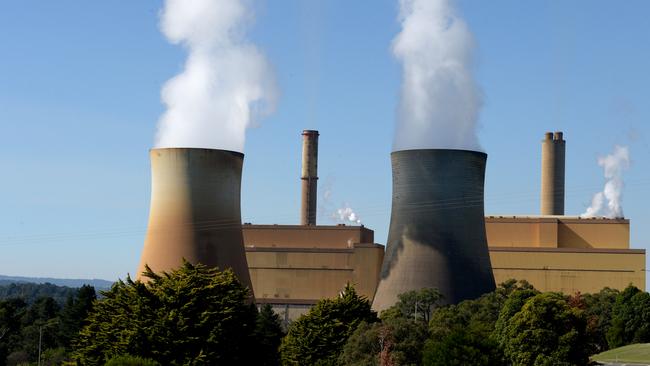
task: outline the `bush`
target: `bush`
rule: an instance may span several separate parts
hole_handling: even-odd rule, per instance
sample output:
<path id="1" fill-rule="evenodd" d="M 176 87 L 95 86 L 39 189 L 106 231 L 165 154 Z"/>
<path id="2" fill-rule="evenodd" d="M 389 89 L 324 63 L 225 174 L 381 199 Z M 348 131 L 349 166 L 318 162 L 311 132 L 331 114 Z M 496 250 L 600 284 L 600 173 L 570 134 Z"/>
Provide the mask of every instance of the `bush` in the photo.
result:
<path id="1" fill-rule="evenodd" d="M 131 355 L 152 359 L 164 365 L 175 365 L 199 363 L 208 364 L 242 364 L 253 363 L 256 353 L 250 350 L 256 343 L 254 338 L 256 310 L 250 303 L 249 290 L 241 285 L 231 270 L 221 271 L 201 265 L 195 265 L 185 262 L 182 267 L 169 273 L 155 274 L 148 268 L 143 275 L 150 280 L 146 283 L 129 279 L 124 282 L 120 281 L 104 294 L 104 299 L 97 301 L 78 337 L 74 343 L 73 360 L 85 365 L 100 365 L 116 356 Z"/>
<path id="2" fill-rule="evenodd" d="M 358 295 L 352 286 L 348 285 L 338 298 L 321 300 L 310 309 L 308 313 L 302 316 L 292 323 L 280 347 L 282 363 L 284 365 L 335 365 L 340 354 L 348 338 L 362 321 L 371 323 L 377 321 L 376 313 L 371 310 L 370 302 L 364 297 Z"/>

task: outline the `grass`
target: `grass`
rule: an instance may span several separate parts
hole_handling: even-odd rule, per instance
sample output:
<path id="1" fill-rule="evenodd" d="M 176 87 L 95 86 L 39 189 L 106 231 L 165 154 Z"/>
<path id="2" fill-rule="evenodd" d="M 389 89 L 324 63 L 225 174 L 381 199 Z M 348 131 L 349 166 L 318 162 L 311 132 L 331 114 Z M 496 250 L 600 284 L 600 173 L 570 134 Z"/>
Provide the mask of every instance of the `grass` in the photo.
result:
<path id="1" fill-rule="evenodd" d="M 607 351 L 593 356 L 591 357 L 592 361 L 618 363 L 629 363 L 650 364 L 650 342 L 645 344 L 636 344 L 625 346 Z"/>

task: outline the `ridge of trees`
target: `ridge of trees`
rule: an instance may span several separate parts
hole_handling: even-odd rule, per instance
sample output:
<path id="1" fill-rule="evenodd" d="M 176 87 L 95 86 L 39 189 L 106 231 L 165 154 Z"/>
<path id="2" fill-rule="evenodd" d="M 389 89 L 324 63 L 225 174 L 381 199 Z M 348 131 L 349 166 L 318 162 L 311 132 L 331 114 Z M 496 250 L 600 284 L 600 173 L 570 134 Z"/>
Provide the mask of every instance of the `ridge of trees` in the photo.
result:
<path id="1" fill-rule="evenodd" d="M 129 279 L 118 282 L 98 300 L 94 288 L 85 286 L 70 294 L 62 303 L 49 296 L 35 298 L 29 303 L 23 298 L 0 299 L 0 366 L 35 363 L 38 358 L 40 337 L 42 365 L 174 365 L 197 364 L 222 365 L 237 364 L 274 365 L 345 365 L 368 366 L 427 365 L 587 365 L 590 355 L 631 343 L 650 342 L 650 294 L 631 286 L 621 291 L 606 288 L 595 294 L 575 294 L 571 296 L 553 292 L 540 293 L 525 281 L 508 281 L 481 297 L 452 305 L 443 305 L 443 298 L 436 289 L 423 289 L 399 294 L 397 304 L 378 315 L 372 311 L 370 300 L 359 295 L 349 283 L 336 298 L 322 300 L 288 326 L 285 335 L 279 317 L 268 304 L 258 310 L 251 302 L 250 293 L 229 270 L 223 271 L 185 262 L 178 270 L 154 274 L 149 268 L 144 274 L 146 283 Z"/>

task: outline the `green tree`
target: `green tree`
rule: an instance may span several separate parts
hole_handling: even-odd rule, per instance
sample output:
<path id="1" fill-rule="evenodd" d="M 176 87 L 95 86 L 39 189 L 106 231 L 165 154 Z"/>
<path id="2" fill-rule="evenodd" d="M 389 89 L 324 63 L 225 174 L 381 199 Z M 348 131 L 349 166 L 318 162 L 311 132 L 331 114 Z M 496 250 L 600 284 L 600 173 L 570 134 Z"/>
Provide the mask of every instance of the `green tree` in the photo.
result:
<path id="1" fill-rule="evenodd" d="M 423 289 L 405 292 L 398 295 L 398 302 L 392 307 L 382 312 L 382 319 L 394 317 L 403 317 L 420 320 L 428 323 L 433 310 L 443 298 L 442 294 L 437 289 L 431 288 L 421 288 Z"/>
<path id="2" fill-rule="evenodd" d="M 255 335 L 257 347 L 256 352 L 259 356 L 258 360 L 255 364 L 259 365 L 270 366 L 280 364 L 279 347 L 284 334 L 282 330 L 280 317 L 275 313 L 270 304 L 264 304 L 261 308 L 257 316 Z"/>
<path id="3" fill-rule="evenodd" d="M 75 296 L 69 296 L 67 301 L 60 314 L 60 322 L 58 331 L 59 341 L 60 345 L 70 350 L 71 341 L 79 332 L 83 326 L 86 318 L 92 308 L 93 304 L 97 297 L 94 287 L 87 285 L 83 285 L 77 292 Z"/>
<path id="4" fill-rule="evenodd" d="M 586 321 L 583 311 L 570 306 L 565 297 L 558 293 L 549 292 L 536 295 L 527 299 L 521 309 L 513 315 L 508 320 L 500 319 L 505 324 L 501 331 L 503 332 L 499 338 L 504 354 L 512 365 L 583 365 L 588 363 L 588 347 L 586 337 Z M 500 315 L 507 316 L 509 311 L 502 311 Z"/>
<path id="5" fill-rule="evenodd" d="M 608 330 L 607 335 L 607 340 L 610 347 L 614 348 L 633 343 L 643 343 L 650 342 L 650 294 L 644 292 L 633 286 L 629 286 L 617 296 L 612 312 L 611 326 Z"/>
<path id="6" fill-rule="evenodd" d="M 427 325 L 422 322 L 404 318 L 391 318 L 378 323 L 361 323 L 347 341 L 339 358 L 339 364 L 349 366 L 403 365 L 420 365 L 422 358 L 422 350 L 428 337 Z"/>
<path id="7" fill-rule="evenodd" d="M 362 321 L 371 323 L 377 321 L 376 313 L 371 310 L 370 302 L 365 297 L 358 295 L 352 286 L 347 285 L 338 298 L 321 300 L 310 309 L 308 313 L 300 317 L 290 325 L 287 334 L 284 338 L 280 347 L 282 364 L 287 365 L 335 365 L 339 355 L 348 338 Z"/>
<path id="8" fill-rule="evenodd" d="M 591 354 L 599 353 L 609 349 L 606 336 L 608 331 L 611 326 L 612 314 L 612 310 L 620 291 L 605 287 L 599 293 L 582 295 L 578 294 L 572 298 L 582 303 L 577 305 L 583 309 L 587 320 L 587 330 L 589 337 L 590 349 Z"/>
<path id="9" fill-rule="evenodd" d="M 427 341 L 423 351 L 423 365 L 428 366 L 461 366 L 465 365 L 482 366 L 495 366 L 502 365 L 502 356 L 498 349 L 496 342 L 488 337 L 484 337 L 470 329 L 454 328 L 450 333 L 440 338 L 432 338 Z"/>
<path id="10" fill-rule="evenodd" d="M 254 346 L 254 338 L 256 310 L 250 303 L 250 293 L 236 278 L 231 270 L 220 271 L 216 269 L 184 262 L 180 269 L 159 274 L 153 273 L 148 267 L 143 274 L 149 282 L 133 281 L 129 278 L 125 282 L 119 281 L 108 291 L 104 293 L 104 299 L 97 301 L 78 337 L 74 343 L 73 359 L 84 365 L 100 365 L 117 356 L 130 355 L 152 359 L 165 365 L 200 364 L 221 365 L 250 363 L 254 356 L 250 348 Z"/>
<path id="11" fill-rule="evenodd" d="M 27 309 L 27 304 L 21 299 L 9 299 L 7 300 L 0 301 L 0 366 L 6 365 L 6 359 L 14 350 L 20 342 L 20 334 L 22 326 L 21 321 Z"/>

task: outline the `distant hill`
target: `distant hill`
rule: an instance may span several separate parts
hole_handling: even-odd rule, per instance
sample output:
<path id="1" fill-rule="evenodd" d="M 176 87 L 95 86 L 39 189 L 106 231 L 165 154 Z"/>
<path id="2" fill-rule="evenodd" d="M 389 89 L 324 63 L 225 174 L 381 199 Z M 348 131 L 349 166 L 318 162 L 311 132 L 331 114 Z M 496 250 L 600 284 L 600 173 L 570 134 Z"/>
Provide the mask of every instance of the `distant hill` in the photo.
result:
<path id="1" fill-rule="evenodd" d="M 92 285 L 97 291 L 110 289 L 113 283 L 114 282 L 100 279 L 65 279 L 49 278 L 31 277 L 9 276 L 0 275 L 0 285 L 8 285 L 14 283 L 31 283 L 42 284 L 46 283 L 73 288 L 77 288 L 83 285 Z"/>

